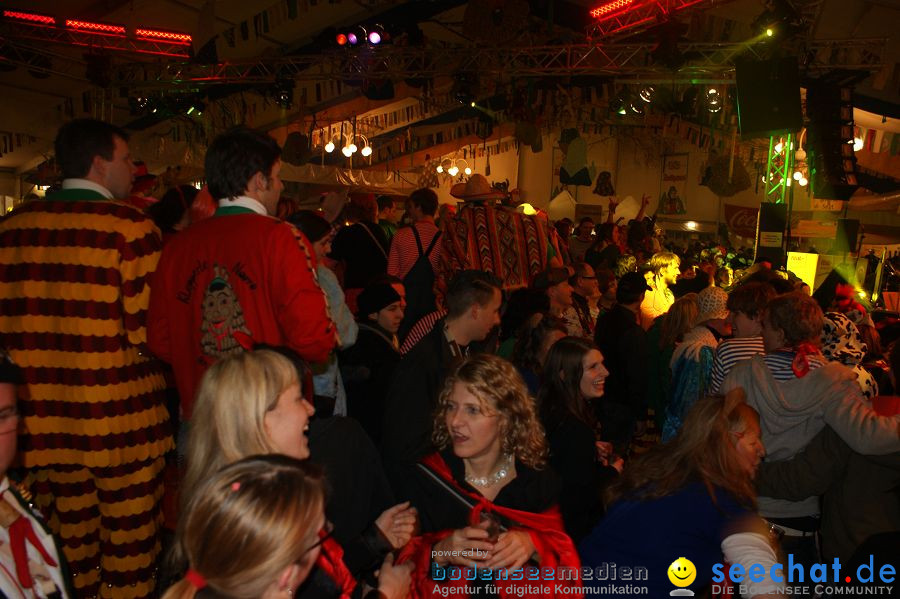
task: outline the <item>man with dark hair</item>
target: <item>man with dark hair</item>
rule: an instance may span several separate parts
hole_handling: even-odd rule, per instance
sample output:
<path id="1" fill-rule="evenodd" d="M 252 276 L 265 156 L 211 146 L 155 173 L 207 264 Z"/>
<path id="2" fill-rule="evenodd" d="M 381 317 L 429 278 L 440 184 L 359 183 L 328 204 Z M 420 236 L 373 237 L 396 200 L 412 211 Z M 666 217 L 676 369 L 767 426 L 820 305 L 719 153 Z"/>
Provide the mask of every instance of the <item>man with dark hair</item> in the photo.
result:
<path id="1" fill-rule="evenodd" d="M 406 209 L 411 221 L 411 226 L 398 229 L 392 241 L 388 259 L 387 273 L 403 280 L 407 294 L 407 307 L 399 335 L 402 340 L 407 333 L 418 320 L 436 309 L 433 287 L 434 279 L 439 267 L 441 256 L 440 232 L 435 223 L 435 216 L 438 206 L 438 197 L 432 189 L 423 188 L 415 191 L 409 196 Z"/>
<path id="2" fill-rule="evenodd" d="M 584 217 L 580 220 L 574 235 L 568 240 L 569 251 L 573 262 L 584 261 L 587 250 L 593 245 L 594 239 L 593 234 L 594 226 L 594 221 L 589 217 Z"/>
<path id="3" fill-rule="evenodd" d="M 281 166 L 278 145 L 266 135 L 242 127 L 224 133 L 213 141 L 206 155 L 206 175 L 211 193 L 219 204 L 214 216 L 199 222 L 173 238 L 165 248 L 153 281 L 149 323 L 149 346 L 154 353 L 172 365 L 181 401 L 183 418 L 189 421 L 194 394 L 205 369 L 219 358 L 248 349 L 259 343 L 292 348 L 308 362 L 325 362 L 336 343 L 336 331 L 316 277 L 316 258 L 309 240 L 294 227 L 273 217 L 283 185 L 278 177 Z"/>
<path id="4" fill-rule="evenodd" d="M 401 215 L 397 210 L 394 201 L 392 197 L 387 195 L 378 195 L 376 199 L 378 207 L 378 225 L 382 228 L 389 245 L 397 231 L 397 226 L 400 219 Z"/>
<path id="5" fill-rule="evenodd" d="M 247 191 L 256 192 L 267 192 L 257 199 L 265 204 L 269 214 L 275 214 L 283 184 L 278 176 L 281 168 L 281 149 L 275 140 L 266 135 L 245 127 L 237 127 L 217 137 L 208 149 L 205 158 L 205 173 L 210 193 L 221 204 L 222 198 L 233 202 Z"/>
<path id="6" fill-rule="evenodd" d="M 502 301 L 501 282 L 494 276 L 483 271 L 465 270 L 456 274 L 449 284 L 446 300 L 448 313 L 399 363 L 387 397 L 382 442 L 385 465 L 396 491 L 401 494 L 405 468 L 431 450 L 432 417 L 444 378 L 453 367 L 472 353 L 474 343 L 484 341 L 500 321 L 500 309 Z"/>
<path id="7" fill-rule="evenodd" d="M 0 245 L 5 249 L 0 260 L 0 342 L 23 368 L 30 394 L 20 404 L 25 429 L 20 454 L 35 501 L 64 545 L 79 596 L 145 597 L 154 595 L 156 558 L 159 554 L 163 457 L 172 447 L 161 365 L 147 356 L 145 323 L 150 291 L 146 280 L 159 261 L 161 239 L 150 217 L 122 201 L 130 192 L 134 170 L 124 131 L 104 122 L 81 118 L 63 125 L 56 138 L 56 158 L 64 177 L 61 190 L 40 201 L 24 203 L 0 223 Z"/>
<path id="8" fill-rule="evenodd" d="M 644 276 L 639 273 L 626 273 L 619 280 L 616 293 L 617 304 L 598 318 L 595 334 L 595 343 L 605 358 L 605 365 L 610 373 L 606 381 L 604 397 L 594 406 L 602 427 L 604 437 L 613 443 L 619 455 L 625 456 L 637 422 L 647 406 L 647 361 L 646 334 L 639 323 L 641 304 L 649 287 Z"/>

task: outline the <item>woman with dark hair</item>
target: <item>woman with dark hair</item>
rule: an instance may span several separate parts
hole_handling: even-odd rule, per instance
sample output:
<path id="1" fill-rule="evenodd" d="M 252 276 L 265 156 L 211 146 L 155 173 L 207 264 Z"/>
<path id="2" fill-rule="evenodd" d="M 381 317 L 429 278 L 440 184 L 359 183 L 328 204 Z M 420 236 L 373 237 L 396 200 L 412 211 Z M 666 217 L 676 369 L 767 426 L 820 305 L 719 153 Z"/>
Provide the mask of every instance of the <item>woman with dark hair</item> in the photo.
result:
<path id="1" fill-rule="evenodd" d="M 577 544 L 588 533 L 603 513 L 601 495 L 602 486 L 622 467 L 621 457 L 609 466 L 611 444 L 599 442 L 598 426 L 590 403 L 602 397 L 608 371 L 603 364 L 603 356 L 592 343 L 576 337 L 566 337 L 556 342 L 550 350 L 544 365 L 543 384 L 538 395 L 538 406 L 540 418 L 545 429 L 550 450 L 549 464 L 561 479 L 560 507 L 567 532 Z"/>
<path id="2" fill-rule="evenodd" d="M 520 288 L 511 293 L 506 303 L 506 307 L 501 317 L 500 332 L 500 339 L 501 343 L 496 353 L 502 357 L 510 359 L 513 353 L 519 335 L 523 326 L 537 313 L 546 313 L 550 307 L 549 299 L 544 291 L 530 288 Z"/>
<path id="3" fill-rule="evenodd" d="M 331 316 L 337 327 L 341 348 L 346 348 L 355 344 L 358 333 L 358 326 L 345 300 L 344 293 L 334 273 L 324 264 L 330 252 L 333 229 L 326 219 L 318 213 L 310 210 L 301 210 L 291 215 L 287 220 L 299 229 L 311 243 L 317 259 L 317 270 L 318 282 L 328 299 Z M 339 371 L 337 354 L 331 353 L 324 371 L 314 375 L 314 381 L 317 409 L 322 416 L 337 415 L 347 416 L 347 403 L 346 394 Z"/>
<path id="4" fill-rule="evenodd" d="M 342 274 L 341 279 L 348 303 L 352 311 L 356 310 L 356 298 L 366 286 L 387 273 L 388 253 L 390 245 L 382 228 L 377 224 L 378 210 L 376 199 L 373 194 L 351 194 L 351 199 L 345 208 L 344 215 L 347 224 L 339 229 L 334 236 L 331 250 L 328 255 L 339 265 L 338 270 Z"/>
<path id="5" fill-rule="evenodd" d="M 412 503 L 419 509 L 424 535 L 413 539 L 402 551 L 397 563 L 412 559 L 417 566 L 411 597 L 460 596 L 486 594 L 482 587 L 491 577 L 491 571 L 513 570 L 533 562 L 542 568 L 577 567 L 578 561 L 571 539 L 566 535 L 556 502 L 558 487 L 555 475 L 545 468 L 547 448 L 544 433 L 523 382 L 509 362 L 490 354 L 479 354 L 461 363 L 446 379 L 435 415 L 432 438 L 437 450 L 417 464 Z M 492 580 L 500 595 L 524 597 L 529 582 L 507 578 Z M 478 580 L 461 580 L 454 574 L 441 579 L 434 571 L 448 567 L 478 567 Z"/>
<path id="6" fill-rule="evenodd" d="M 179 185 L 168 190 L 159 200 L 148 207 L 147 212 L 162 233 L 164 243 L 173 235 L 190 225 L 190 209 L 199 192 L 196 188 L 190 185 Z"/>
<path id="7" fill-rule="evenodd" d="M 618 228 L 614 223 L 608 222 L 599 224 L 595 227 L 596 239 L 585 253 L 584 261 L 591 265 L 594 270 L 601 268 L 614 269 L 621 254 L 618 245 Z"/>
<path id="8" fill-rule="evenodd" d="M 607 493 L 609 510 L 605 518 L 579 546 L 583 567 L 597 567 L 604 563 L 617 563 L 646 569 L 650 578 L 640 584 L 648 586 L 648 597 L 667 597 L 673 585 L 667 573 L 682 556 L 692 561 L 696 578 L 687 585 L 692 595 L 704 589 L 711 581 L 714 564 L 727 562 L 748 568 L 751 563 L 761 564 L 765 576 L 776 562 L 776 554 L 770 543 L 765 524 L 755 513 L 755 492 L 752 481 L 761 458 L 766 453 L 759 436 L 761 432 L 757 413 L 746 404 L 740 390 L 723 397 L 706 397 L 693 405 L 676 437 L 670 442 L 652 449 L 629 464 Z M 775 584 L 767 578 L 752 585 L 750 596 L 772 598 Z M 627 595 L 612 593 L 603 596 L 616 597 Z"/>
<path id="9" fill-rule="evenodd" d="M 545 313 L 539 313 L 531 316 L 521 328 L 512 355 L 511 360 L 522 376 L 532 396 L 536 396 L 541 385 L 541 375 L 543 371 L 545 359 L 551 347 L 559 340 L 567 336 L 565 325 L 560 320 Z"/>

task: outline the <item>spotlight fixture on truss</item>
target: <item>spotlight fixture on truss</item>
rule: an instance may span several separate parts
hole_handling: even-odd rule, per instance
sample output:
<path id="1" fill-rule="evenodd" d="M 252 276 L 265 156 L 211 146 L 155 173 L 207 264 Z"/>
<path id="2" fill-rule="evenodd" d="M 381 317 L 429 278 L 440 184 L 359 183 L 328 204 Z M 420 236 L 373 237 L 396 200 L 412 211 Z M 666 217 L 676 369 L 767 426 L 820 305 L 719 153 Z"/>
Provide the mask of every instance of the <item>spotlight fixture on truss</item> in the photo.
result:
<path id="1" fill-rule="evenodd" d="M 382 25 L 377 24 L 370 26 L 368 33 L 367 40 L 370 45 L 377 45 L 387 40 L 387 35 Z"/>
<path id="2" fill-rule="evenodd" d="M 273 95 L 275 100 L 279 107 L 285 110 L 289 110 L 293 108 L 294 90 L 294 82 L 290 79 L 280 79 L 274 84 Z"/>
<path id="3" fill-rule="evenodd" d="M 722 97 L 717 88 L 712 87 L 707 90 L 707 93 L 704 99 L 707 110 L 712 113 L 718 113 L 722 108 Z"/>
<path id="4" fill-rule="evenodd" d="M 649 85 L 641 88 L 639 92 L 639 96 L 642 101 L 646 103 L 650 103 L 652 102 L 656 92 L 655 88 Z"/>
<path id="5" fill-rule="evenodd" d="M 783 40 L 791 37 L 803 29 L 803 18 L 789 0 L 766 0 L 764 11 L 754 20 L 751 26 L 755 33 L 763 39 Z"/>

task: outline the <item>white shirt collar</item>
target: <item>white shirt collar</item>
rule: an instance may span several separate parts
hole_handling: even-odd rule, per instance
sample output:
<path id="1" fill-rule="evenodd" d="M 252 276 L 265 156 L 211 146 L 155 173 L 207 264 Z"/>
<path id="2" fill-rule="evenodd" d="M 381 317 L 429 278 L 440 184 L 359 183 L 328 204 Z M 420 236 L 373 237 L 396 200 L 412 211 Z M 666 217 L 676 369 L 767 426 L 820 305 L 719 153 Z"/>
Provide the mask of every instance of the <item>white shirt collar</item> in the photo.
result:
<path id="1" fill-rule="evenodd" d="M 247 196 L 240 196 L 232 198 L 224 198 L 219 201 L 219 207 L 241 207 L 252 210 L 252 211 L 265 216 L 268 215 L 268 211 L 266 210 L 265 206 L 255 199 Z"/>
<path id="2" fill-rule="evenodd" d="M 109 199 L 114 199 L 113 194 L 108 189 L 101 185 L 89 180 L 80 178 L 67 178 L 62 183 L 62 189 L 86 189 L 98 192 L 106 198 Z"/>

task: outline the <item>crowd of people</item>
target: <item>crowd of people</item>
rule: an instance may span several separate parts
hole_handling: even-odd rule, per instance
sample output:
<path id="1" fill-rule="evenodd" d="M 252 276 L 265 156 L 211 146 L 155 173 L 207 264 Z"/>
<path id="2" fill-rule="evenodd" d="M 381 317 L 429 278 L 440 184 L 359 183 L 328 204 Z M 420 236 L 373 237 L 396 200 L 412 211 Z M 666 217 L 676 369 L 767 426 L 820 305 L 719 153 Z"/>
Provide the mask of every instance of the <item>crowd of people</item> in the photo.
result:
<path id="1" fill-rule="evenodd" d="M 61 189 L 18 207 L 0 221 L 0 594 L 11 597 L 279 597 L 396 599 L 493 593 L 509 597 L 561 594 L 500 573 L 531 566 L 579 571 L 612 563 L 645 570 L 645 596 L 668 596 L 672 561 L 685 556 L 697 567 L 689 589 L 708 590 L 715 563 L 760 564 L 767 573 L 786 556 L 807 566 L 837 557 L 850 563 L 863 551 L 897 564 L 900 531 L 900 400 L 893 394 L 900 371 L 900 343 L 883 348 L 872 320 L 844 289 L 824 312 L 799 280 L 724 246 L 672 248 L 643 211 L 627 222 L 617 221 L 614 197 L 605 223 L 559 221 L 549 228 L 547 264 L 527 288 L 508 290 L 494 274 L 477 270 L 442 272 L 443 231 L 437 196 L 430 188 L 413 191 L 400 211 L 393 197 L 327 195 L 317 210 L 294 210 L 282 201 L 280 148 L 269 136 L 244 128 L 229 130 L 212 141 L 205 157 L 206 191 L 175 186 L 158 200 L 126 201 L 137 181 L 125 131 L 103 122 L 77 119 L 60 128 L 55 153 L 63 178 Z M 783 596 L 777 580 L 765 576 L 746 596 Z M 450 575 L 454 568 L 475 569 L 475 577 Z M 632 595 L 624 586 L 602 596 Z M 597 592 L 585 581 L 574 594 Z"/>

